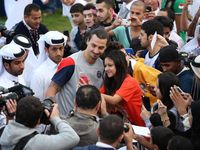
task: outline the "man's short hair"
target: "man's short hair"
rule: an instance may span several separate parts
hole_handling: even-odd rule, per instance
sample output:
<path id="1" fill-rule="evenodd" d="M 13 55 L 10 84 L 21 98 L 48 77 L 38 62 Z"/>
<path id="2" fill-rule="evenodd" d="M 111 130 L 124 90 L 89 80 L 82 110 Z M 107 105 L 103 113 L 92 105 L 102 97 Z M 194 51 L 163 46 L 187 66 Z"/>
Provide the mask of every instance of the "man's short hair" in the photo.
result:
<path id="1" fill-rule="evenodd" d="M 21 99 L 20 99 L 17 105 L 16 116 L 16 122 L 17 122 L 26 126 L 30 128 L 34 128 L 37 124 L 43 112 L 43 107 L 39 99 L 33 96 L 27 96 Z"/>
<path id="2" fill-rule="evenodd" d="M 84 10 L 90 10 L 91 9 L 96 10 L 96 8 L 94 4 L 93 3 L 89 3 L 84 6 Z"/>
<path id="3" fill-rule="evenodd" d="M 100 121 L 99 130 L 99 132 L 100 140 L 108 144 L 112 144 L 113 143 L 122 135 L 124 130 L 123 125 L 123 120 L 119 117 L 116 115 L 110 115 L 104 118 Z"/>
<path id="4" fill-rule="evenodd" d="M 132 3 L 131 7 L 136 6 L 142 6 L 144 10 L 145 13 L 146 7 L 146 6 L 144 2 L 140 0 L 137 0 Z"/>
<path id="5" fill-rule="evenodd" d="M 77 3 L 73 5 L 72 6 L 70 10 L 70 13 L 79 13 L 83 14 L 84 7 L 81 3 Z"/>
<path id="6" fill-rule="evenodd" d="M 80 87 L 79 87 L 76 93 L 76 102 L 77 106 L 83 109 L 92 109 L 96 107 L 97 105 L 101 100 L 101 95 L 99 91 L 95 86 L 89 85 L 84 85 Z"/>
<path id="7" fill-rule="evenodd" d="M 40 7 L 36 4 L 29 4 L 25 7 L 24 11 L 24 15 L 29 16 L 30 15 L 32 11 L 37 11 L 41 10 Z"/>
<path id="8" fill-rule="evenodd" d="M 113 1 L 111 0 L 96 0 L 96 4 L 105 3 L 105 7 L 108 8 L 114 8 Z"/>
<path id="9" fill-rule="evenodd" d="M 167 146 L 168 142 L 174 135 L 173 131 L 170 129 L 165 127 L 159 126 L 157 127 L 155 127 L 151 129 L 151 135 L 152 143 L 158 146 L 159 150 L 167 150 Z"/>
<path id="10" fill-rule="evenodd" d="M 158 21 L 163 24 L 164 27 L 169 27 L 171 32 L 173 28 L 173 21 L 167 17 L 163 16 L 157 16 L 153 19 L 159 20 Z"/>
<path id="11" fill-rule="evenodd" d="M 108 34 L 103 27 L 99 27 L 94 29 L 93 29 L 90 31 L 89 32 L 87 38 L 87 40 L 90 40 L 91 39 L 93 35 L 95 35 L 100 39 L 107 39 L 107 45 L 109 40 L 109 35 Z"/>
<path id="12" fill-rule="evenodd" d="M 151 35 L 155 35 L 154 34 L 157 30 L 157 34 L 161 34 L 159 35 L 163 36 L 163 25 L 158 21 L 154 19 L 150 19 L 152 20 L 149 20 L 143 23 L 141 27 L 147 35 L 147 37 Z"/>

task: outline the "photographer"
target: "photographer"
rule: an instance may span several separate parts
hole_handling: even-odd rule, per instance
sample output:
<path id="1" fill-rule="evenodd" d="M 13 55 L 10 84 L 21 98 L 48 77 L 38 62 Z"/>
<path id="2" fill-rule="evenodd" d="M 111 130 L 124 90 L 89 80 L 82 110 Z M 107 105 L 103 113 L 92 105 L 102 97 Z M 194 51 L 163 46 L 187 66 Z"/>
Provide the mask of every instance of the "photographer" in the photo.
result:
<path id="1" fill-rule="evenodd" d="M 22 98 L 18 103 L 16 112 L 16 116 L 15 120 L 9 122 L 7 126 L 5 128 L 3 132 L 1 137 L 0 142 L 2 149 L 2 150 L 7 149 L 12 150 L 10 149 L 19 148 L 20 145 L 20 149 L 44 149 L 53 150 L 58 149 L 56 150 L 65 149 L 69 149 L 76 145 L 79 141 L 79 137 L 78 136 L 72 128 L 64 121 L 59 118 L 59 112 L 57 106 L 57 104 L 53 104 L 52 107 L 51 112 L 44 108 L 39 99 L 33 96 L 29 96 Z M 41 117 L 42 115 L 43 117 L 44 111 L 46 116 L 50 118 L 50 122 L 55 126 L 59 133 L 55 135 L 46 135 L 38 134 L 35 129 L 36 125 L 40 123 Z M 27 141 L 22 143 L 22 139 Z"/>

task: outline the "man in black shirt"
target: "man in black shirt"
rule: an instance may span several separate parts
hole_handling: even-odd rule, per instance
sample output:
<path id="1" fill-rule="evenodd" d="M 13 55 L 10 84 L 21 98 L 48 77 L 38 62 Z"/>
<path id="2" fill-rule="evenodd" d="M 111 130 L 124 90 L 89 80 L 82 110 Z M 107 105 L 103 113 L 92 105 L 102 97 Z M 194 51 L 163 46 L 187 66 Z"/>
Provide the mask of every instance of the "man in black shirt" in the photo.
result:
<path id="1" fill-rule="evenodd" d="M 37 56 L 39 54 L 39 50 L 37 42 L 41 34 L 44 34 L 49 31 L 48 30 L 45 26 L 41 24 L 41 11 L 39 6 L 35 4 L 30 4 L 26 6 L 24 10 L 24 19 L 13 27 L 15 33 L 18 34 L 22 34 L 26 36 L 30 39 L 34 53 Z M 11 38 L 7 38 L 7 43 L 8 43 L 12 40 Z"/>

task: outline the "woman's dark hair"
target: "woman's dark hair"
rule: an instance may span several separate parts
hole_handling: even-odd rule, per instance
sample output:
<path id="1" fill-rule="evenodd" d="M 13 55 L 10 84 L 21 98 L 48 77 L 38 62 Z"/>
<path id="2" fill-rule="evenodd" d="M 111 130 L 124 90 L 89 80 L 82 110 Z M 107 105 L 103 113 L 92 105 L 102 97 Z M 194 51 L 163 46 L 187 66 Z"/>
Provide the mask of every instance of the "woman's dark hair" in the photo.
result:
<path id="1" fill-rule="evenodd" d="M 128 68 L 126 58 L 124 53 L 119 50 L 112 50 L 106 54 L 105 59 L 107 58 L 111 58 L 109 59 L 113 60 L 114 64 L 116 68 L 116 73 L 114 77 L 110 77 L 110 78 L 105 74 L 104 84 L 105 88 L 106 94 L 113 95 L 117 89 L 119 89 L 126 76 L 128 72 Z"/>
<path id="2" fill-rule="evenodd" d="M 167 105 L 167 108 L 168 110 L 172 108 L 173 107 L 173 103 L 169 95 L 170 95 L 170 88 L 175 85 L 179 86 L 180 85 L 178 77 L 173 73 L 171 72 L 165 72 L 160 74 L 159 73 L 158 78 L 159 87 L 162 97 L 162 99 L 161 100 L 166 107 Z"/>

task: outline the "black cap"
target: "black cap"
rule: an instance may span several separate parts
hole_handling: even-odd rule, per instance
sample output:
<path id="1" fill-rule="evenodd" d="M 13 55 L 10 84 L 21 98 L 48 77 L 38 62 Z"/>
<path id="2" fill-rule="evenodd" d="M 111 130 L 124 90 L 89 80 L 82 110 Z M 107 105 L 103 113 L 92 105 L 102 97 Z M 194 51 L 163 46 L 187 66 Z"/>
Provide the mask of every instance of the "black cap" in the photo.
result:
<path id="1" fill-rule="evenodd" d="M 166 62 L 175 61 L 179 61 L 181 60 L 181 56 L 179 54 L 177 50 L 177 47 L 173 45 L 168 45 L 168 46 L 161 48 L 159 54 L 159 58 L 160 62 Z"/>

